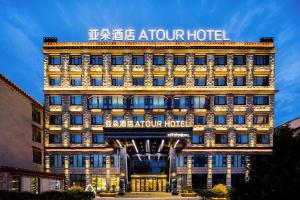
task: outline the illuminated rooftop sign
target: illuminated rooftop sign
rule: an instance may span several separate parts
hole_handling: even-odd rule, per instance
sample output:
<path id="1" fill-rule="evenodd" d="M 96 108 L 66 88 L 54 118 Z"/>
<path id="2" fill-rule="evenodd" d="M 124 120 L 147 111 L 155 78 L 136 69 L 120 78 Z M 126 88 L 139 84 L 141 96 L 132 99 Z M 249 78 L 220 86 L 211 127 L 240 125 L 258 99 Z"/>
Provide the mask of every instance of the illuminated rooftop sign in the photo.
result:
<path id="1" fill-rule="evenodd" d="M 164 29 L 144 29 L 137 31 L 134 29 L 112 29 L 104 28 L 100 29 L 95 28 L 89 29 L 88 34 L 88 41 L 100 41 L 104 42 L 113 41 L 137 41 L 141 42 L 143 41 L 147 42 L 156 41 L 228 41 L 230 40 L 226 34 L 226 30 L 212 29 L 195 29 L 191 30 L 177 29 L 168 30 Z"/>

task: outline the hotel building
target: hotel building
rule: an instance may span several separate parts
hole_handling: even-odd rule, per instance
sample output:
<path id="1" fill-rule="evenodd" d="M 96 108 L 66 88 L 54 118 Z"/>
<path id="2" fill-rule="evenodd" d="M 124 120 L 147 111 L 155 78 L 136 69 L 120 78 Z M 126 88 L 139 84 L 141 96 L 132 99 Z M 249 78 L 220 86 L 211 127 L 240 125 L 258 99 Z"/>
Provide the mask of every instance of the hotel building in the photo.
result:
<path id="1" fill-rule="evenodd" d="M 192 188 L 210 188 L 219 182 L 231 187 L 248 177 L 248 172 L 244 167 L 249 164 L 248 156 L 254 154 L 267 154 L 272 152 L 274 117 L 274 95 L 276 91 L 274 86 L 275 54 L 273 38 L 261 38 L 259 42 L 58 42 L 56 38 L 44 38 L 43 52 L 44 56 L 45 127 L 45 167 L 47 172 L 65 173 L 67 186 L 75 184 L 85 186 L 90 184 L 98 190 L 102 190 L 139 191 L 183 191 Z"/>

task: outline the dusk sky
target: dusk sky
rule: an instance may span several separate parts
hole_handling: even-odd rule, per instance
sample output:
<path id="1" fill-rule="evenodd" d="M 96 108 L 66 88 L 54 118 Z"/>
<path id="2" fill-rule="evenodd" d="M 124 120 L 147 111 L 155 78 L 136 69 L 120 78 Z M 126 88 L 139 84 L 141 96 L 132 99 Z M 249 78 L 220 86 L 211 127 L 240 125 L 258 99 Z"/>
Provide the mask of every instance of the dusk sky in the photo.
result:
<path id="1" fill-rule="evenodd" d="M 172 30 L 176 28 L 187 29 L 196 29 L 209 28 L 226 30 L 231 41 L 259 41 L 259 37 L 270 36 L 274 37 L 277 51 L 276 58 L 276 89 L 280 91 L 276 94 L 275 113 L 276 126 L 300 115 L 300 40 L 299 36 L 300 30 L 300 1 L 283 1 L 265 0 L 249 1 L 241 0 L 223 1 L 169 0 L 157 0 L 107 1 L 93 1 L 89 0 L 75 1 L 62 0 L 58 1 L 0 0 L 0 53 L 0 72 L 6 76 L 38 101 L 43 103 L 43 71 L 42 38 L 46 36 L 55 36 L 60 41 L 88 41 L 88 28 L 133 28 L 137 30 L 151 28 L 160 28 Z"/>

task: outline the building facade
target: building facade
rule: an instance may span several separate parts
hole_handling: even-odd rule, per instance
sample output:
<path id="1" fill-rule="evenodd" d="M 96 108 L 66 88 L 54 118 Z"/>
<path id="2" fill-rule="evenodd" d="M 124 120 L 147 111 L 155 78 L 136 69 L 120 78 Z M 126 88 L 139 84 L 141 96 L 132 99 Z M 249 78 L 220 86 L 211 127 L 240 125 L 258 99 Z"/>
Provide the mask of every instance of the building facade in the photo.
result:
<path id="1" fill-rule="evenodd" d="M 44 58 L 45 126 L 45 167 L 47 172 L 65 173 L 67 185 L 77 184 L 83 186 L 91 185 L 98 190 L 143 191 L 183 191 L 189 188 L 210 188 L 219 182 L 232 187 L 248 175 L 245 167 L 248 163 L 247 157 L 252 154 L 266 154 L 272 152 L 274 116 L 274 100 L 275 88 L 274 84 L 275 54 L 273 38 L 261 38 L 259 42 L 102 42 L 58 42 L 56 38 L 44 38 L 43 54 Z"/>
<path id="2" fill-rule="evenodd" d="M 1 74 L 0 75 L 0 126 L 0 133 L 1 137 L 0 142 L 0 190 L 23 191 L 39 192 L 50 189 L 55 189 L 55 182 L 58 181 L 56 184 L 58 186 L 63 183 L 63 177 L 55 174 L 51 175 L 47 173 L 44 173 L 44 143 L 43 124 L 44 120 L 43 113 L 43 106 L 38 102 L 27 94 L 13 83 Z"/>

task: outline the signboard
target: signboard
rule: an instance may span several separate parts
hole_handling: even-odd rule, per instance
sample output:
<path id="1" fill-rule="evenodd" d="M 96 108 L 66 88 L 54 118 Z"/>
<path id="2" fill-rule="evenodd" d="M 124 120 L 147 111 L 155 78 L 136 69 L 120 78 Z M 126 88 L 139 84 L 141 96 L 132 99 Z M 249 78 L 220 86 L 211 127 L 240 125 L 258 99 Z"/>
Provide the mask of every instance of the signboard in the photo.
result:
<path id="1" fill-rule="evenodd" d="M 100 29 L 96 28 L 92 28 L 88 30 L 88 41 L 100 41 L 104 42 L 113 41 L 132 41 L 130 42 L 137 41 L 142 42 L 142 41 L 146 42 L 165 41 L 228 41 L 230 40 L 227 35 L 225 30 L 217 29 L 192 29 L 194 30 L 186 29 L 188 30 L 182 29 L 174 29 L 170 30 L 166 29 L 143 29 L 139 31 L 130 28 L 126 29 L 119 28 L 115 29 L 104 28 Z"/>
<path id="2" fill-rule="evenodd" d="M 105 126 L 108 127 L 144 127 L 148 128 L 153 127 L 153 128 L 162 127 L 192 127 L 192 123 L 190 123 L 186 121 L 127 121 L 124 120 L 120 121 L 106 121 Z"/>

